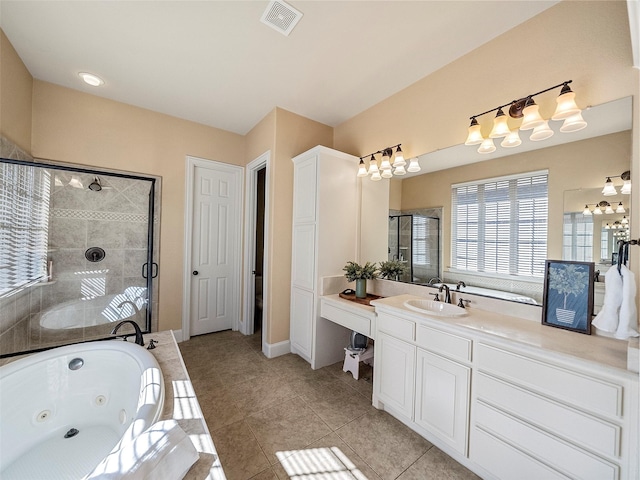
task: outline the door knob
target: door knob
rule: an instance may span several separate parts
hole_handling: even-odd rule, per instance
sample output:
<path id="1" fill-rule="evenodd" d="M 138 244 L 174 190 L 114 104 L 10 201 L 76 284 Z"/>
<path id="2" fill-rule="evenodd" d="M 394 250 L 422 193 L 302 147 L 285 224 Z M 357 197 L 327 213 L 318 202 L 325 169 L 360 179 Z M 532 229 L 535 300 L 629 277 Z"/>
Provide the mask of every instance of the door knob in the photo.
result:
<path id="1" fill-rule="evenodd" d="M 192 272 L 194 276 L 196 276 L 200 273 L 196 270 L 195 270 Z"/>

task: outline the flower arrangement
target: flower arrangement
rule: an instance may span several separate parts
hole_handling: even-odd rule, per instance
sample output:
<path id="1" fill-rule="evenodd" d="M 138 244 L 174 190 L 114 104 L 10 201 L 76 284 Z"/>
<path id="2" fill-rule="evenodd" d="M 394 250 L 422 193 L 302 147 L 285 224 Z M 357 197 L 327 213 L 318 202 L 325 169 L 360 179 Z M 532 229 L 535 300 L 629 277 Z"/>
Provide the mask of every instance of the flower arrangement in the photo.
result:
<path id="1" fill-rule="evenodd" d="M 408 268 L 404 263 L 399 260 L 388 260 L 380 263 L 379 270 L 379 275 L 383 278 L 394 280 L 397 280 L 398 277 L 406 272 Z"/>
<path id="2" fill-rule="evenodd" d="M 346 272 L 345 276 L 349 282 L 357 280 L 362 280 L 375 279 L 378 275 L 376 263 L 367 262 L 362 266 L 352 261 L 349 261 L 342 270 Z"/>

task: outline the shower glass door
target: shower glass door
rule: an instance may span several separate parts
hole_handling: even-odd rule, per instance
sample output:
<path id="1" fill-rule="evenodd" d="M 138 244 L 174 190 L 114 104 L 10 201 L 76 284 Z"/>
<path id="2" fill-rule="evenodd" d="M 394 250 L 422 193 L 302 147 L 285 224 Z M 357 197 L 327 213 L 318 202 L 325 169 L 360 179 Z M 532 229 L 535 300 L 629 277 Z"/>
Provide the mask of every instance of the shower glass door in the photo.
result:
<path id="1" fill-rule="evenodd" d="M 153 279 L 158 273 L 153 250 L 154 237 L 155 179 L 133 175 L 100 172 L 88 169 L 2 159 L 0 166 L 0 293 L 0 355 L 4 356 L 66 344 L 108 337 L 115 326 L 124 319 L 134 321 L 144 333 L 151 330 Z M 134 328 L 127 324 L 118 333 L 132 333 Z"/>

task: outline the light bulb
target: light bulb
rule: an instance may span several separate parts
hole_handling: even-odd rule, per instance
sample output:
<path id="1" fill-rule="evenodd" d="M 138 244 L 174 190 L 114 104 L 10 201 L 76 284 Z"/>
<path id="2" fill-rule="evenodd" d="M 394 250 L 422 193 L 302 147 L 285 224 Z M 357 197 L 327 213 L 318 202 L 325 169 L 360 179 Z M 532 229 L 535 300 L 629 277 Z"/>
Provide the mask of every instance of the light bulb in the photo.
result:
<path id="1" fill-rule="evenodd" d="M 621 221 L 622 224 L 624 225 L 628 225 L 629 222 L 627 218 L 625 217 L 627 216 L 623 216 L 622 220 Z"/>
<path id="2" fill-rule="evenodd" d="M 618 193 L 617 192 L 610 177 L 607 177 L 605 184 L 601 193 L 605 196 L 610 196 L 615 195 Z"/>
<path id="3" fill-rule="evenodd" d="M 583 215 L 586 216 L 591 216 L 592 214 L 592 213 L 589 208 L 588 205 L 585 205 L 585 209 L 583 211 Z"/>
<path id="4" fill-rule="evenodd" d="M 511 148 L 519 146 L 523 142 L 520 138 L 518 129 L 515 129 L 508 134 L 501 143 L 500 146 L 507 148 Z"/>
<path id="5" fill-rule="evenodd" d="M 359 167 L 357 175 L 359 177 L 364 177 L 368 175 L 368 173 L 363 160 L 361 157 L 359 164 Z"/>
<path id="6" fill-rule="evenodd" d="M 384 171 L 386 170 L 390 170 L 391 168 L 390 158 L 389 151 L 391 149 L 385 149 L 382 156 L 382 160 L 379 168 Z"/>
<path id="7" fill-rule="evenodd" d="M 619 204 L 616 209 L 615 212 L 616 213 L 626 213 L 626 212 L 623 206 L 622 202 L 619 202 Z"/>
<path id="8" fill-rule="evenodd" d="M 414 157 L 415 158 L 410 159 L 410 161 L 407 171 L 413 173 L 420 171 L 421 169 L 418 158 Z"/>
<path id="9" fill-rule="evenodd" d="M 391 169 L 383 169 L 382 172 L 381 177 L 384 178 L 391 178 L 393 175 Z"/>
<path id="10" fill-rule="evenodd" d="M 614 212 L 614 211 L 609 203 L 608 202 L 604 213 L 607 214 L 613 214 Z"/>
<path id="11" fill-rule="evenodd" d="M 622 194 L 631 194 L 631 180 L 624 180 L 624 182 L 621 191 Z"/>
<path id="12" fill-rule="evenodd" d="M 393 167 L 398 167 L 402 166 L 403 168 L 406 164 L 406 160 L 404 158 L 403 153 L 400 147 L 401 146 L 398 146 L 396 152 L 395 158 L 393 163 Z"/>
<path id="13" fill-rule="evenodd" d="M 488 138 L 497 138 L 504 137 L 510 134 L 510 130 L 507 121 L 508 119 L 501 108 L 499 108 L 494 121 L 494 125 L 492 130 Z"/>
<path id="14" fill-rule="evenodd" d="M 560 132 L 565 133 L 575 132 L 584 128 L 587 126 L 587 122 L 583 118 L 580 112 L 566 118 L 563 124 L 560 128 Z"/>
<path id="15" fill-rule="evenodd" d="M 369 166 L 368 175 L 372 175 L 379 172 L 377 161 L 374 155 L 372 155 L 370 159 Z"/>
<path id="16" fill-rule="evenodd" d="M 481 154 L 488 154 L 494 152 L 496 149 L 493 140 L 494 139 L 488 138 L 484 140 L 480 146 L 477 151 Z"/>
<path id="17" fill-rule="evenodd" d="M 600 205 L 596 205 L 596 206 L 593 211 L 593 214 L 597 215 L 601 215 L 602 213 L 602 209 L 601 211 Z"/>
<path id="18" fill-rule="evenodd" d="M 544 119 L 540 115 L 538 111 L 540 107 L 531 99 L 527 100 L 527 105 L 522 111 L 524 116 L 523 121 L 520 127 L 520 130 L 527 130 L 532 129 L 544 123 Z"/>
<path id="19" fill-rule="evenodd" d="M 399 166 L 395 167 L 393 174 L 399 176 L 404 175 L 407 173 L 403 164 Z"/>
<path id="20" fill-rule="evenodd" d="M 564 84 L 560 95 L 556 98 L 557 106 L 551 120 L 564 120 L 576 114 L 580 114 L 581 110 L 577 106 L 575 102 L 575 94 L 566 83 Z"/>
<path id="21" fill-rule="evenodd" d="M 554 132 L 549 126 L 548 121 L 544 120 L 542 121 L 544 122 L 534 128 L 529 140 L 535 141 L 539 141 L 544 140 L 553 136 Z"/>
<path id="22" fill-rule="evenodd" d="M 376 171 L 372 174 L 371 179 L 373 181 L 380 181 L 382 177 L 381 176 L 379 172 L 380 171 Z"/>
<path id="23" fill-rule="evenodd" d="M 465 145 L 474 145 L 482 143 L 483 139 L 481 132 L 481 127 L 478 123 L 475 117 L 473 117 L 470 125 L 468 131 L 468 136 L 465 142 Z"/>

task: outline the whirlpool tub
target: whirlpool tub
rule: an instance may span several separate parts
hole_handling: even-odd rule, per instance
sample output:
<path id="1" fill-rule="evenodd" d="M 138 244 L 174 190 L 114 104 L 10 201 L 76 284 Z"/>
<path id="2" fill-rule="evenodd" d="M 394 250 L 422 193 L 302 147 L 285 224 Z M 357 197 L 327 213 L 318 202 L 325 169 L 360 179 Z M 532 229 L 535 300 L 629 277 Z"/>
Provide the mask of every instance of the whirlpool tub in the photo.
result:
<path id="1" fill-rule="evenodd" d="M 158 420 L 161 415 L 164 397 L 164 385 L 161 371 L 153 355 L 144 348 L 132 343 L 110 340 L 66 346 L 27 356 L 0 367 L 0 476 L 3 480 L 18 479 L 80 479 L 91 472 L 110 452 L 131 441 Z"/>

